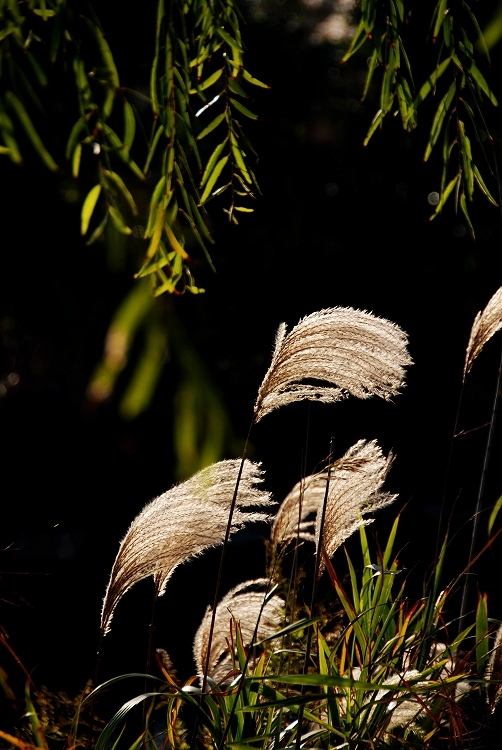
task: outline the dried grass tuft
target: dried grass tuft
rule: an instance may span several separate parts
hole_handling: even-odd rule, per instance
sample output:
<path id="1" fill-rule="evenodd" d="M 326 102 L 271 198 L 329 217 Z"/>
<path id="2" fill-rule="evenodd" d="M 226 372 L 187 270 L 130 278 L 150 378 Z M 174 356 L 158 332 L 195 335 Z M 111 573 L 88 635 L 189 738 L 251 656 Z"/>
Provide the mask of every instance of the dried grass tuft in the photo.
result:
<path id="1" fill-rule="evenodd" d="M 115 608 L 122 597 L 133 584 L 151 575 L 154 579 L 157 595 L 163 595 L 168 580 L 177 566 L 207 549 L 222 544 L 226 533 L 229 512 L 241 463 L 241 459 L 222 461 L 204 469 L 191 478 L 179 484 L 150 502 L 133 521 L 122 542 L 113 566 L 102 609 L 101 628 L 103 633 L 108 632 Z M 263 473 L 258 464 L 246 460 L 243 465 L 232 523 L 231 534 L 249 523 L 271 520 L 268 511 L 272 503 L 269 493 L 257 488 L 263 480 Z"/>
<path id="2" fill-rule="evenodd" d="M 407 351 L 407 334 L 395 324 L 368 312 L 349 308 L 336 307 L 322 310 L 305 317 L 287 334 L 284 322 L 278 329 L 271 364 L 260 387 L 254 409 L 254 421 L 258 423 L 268 412 L 287 404 L 306 399 L 329 403 L 336 402 L 351 395 L 364 399 L 376 395 L 388 400 L 404 386 L 404 367 L 413 363 Z M 326 386 L 309 384 L 305 380 L 321 381 L 330 384 Z"/>
<path id="3" fill-rule="evenodd" d="M 464 381 L 475 360 L 487 342 L 496 332 L 502 328 L 502 287 L 500 287 L 491 298 L 483 311 L 478 312 L 473 323 L 467 348 L 464 367 Z"/>
<path id="4" fill-rule="evenodd" d="M 285 603 L 283 599 L 276 595 L 271 596 L 264 606 L 260 616 L 260 611 L 264 601 L 267 579 L 256 579 L 241 584 L 232 589 L 220 602 L 217 606 L 214 631 L 211 643 L 211 652 L 209 662 L 209 677 L 216 682 L 221 682 L 233 668 L 231 650 L 229 646 L 235 636 L 235 623 L 239 624 L 244 646 L 249 646 L 252 642 L 257 621 L 260 617 L 256 638 L 257 642 L 274 635 L 280 628 L 284 619 Z M 212 611 L 209 606 L 194 639 L 194 657 L 197 668 L 197 673 L 202 685 L 206 663 Z"/>

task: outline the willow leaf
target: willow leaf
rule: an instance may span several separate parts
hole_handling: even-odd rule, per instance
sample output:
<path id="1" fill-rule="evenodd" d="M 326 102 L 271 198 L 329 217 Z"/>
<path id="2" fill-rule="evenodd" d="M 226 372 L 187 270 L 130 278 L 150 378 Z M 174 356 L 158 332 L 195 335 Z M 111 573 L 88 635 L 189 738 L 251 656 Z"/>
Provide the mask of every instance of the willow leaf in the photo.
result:
<path id="1" fill-rule="evenodd" d="M 108 213 L 105 214 L 102 220 L 99 224 L 94 230 L 85 244 L 88 246 L 92 245 L 102 235 L 107 223 L 108 219 Z"/>
<path id="2" fill-rule="evenodd" d="M 444 74 L 453 57 L 450 56 L 437 66 L 422 86 L 415 100 L 415 109 L 429 95 L 434 88 L 438 79 Z"/>
<path id="3" fill-rule="evenodd" d="M 495 96 L 491 90 L 481 72 L 473 62 L 468 70 L 470 74 L 478 86 L 494 106 L 498 106 L 498 102 Z"/>
<path id="4" fill-rule="evenodd" d="M 431 220 L 439 214 L 452 192 L 460 183 L 461 176 L 461 172 L 458 172 L 457 174 L 450 182 L 442 193 L 439 201 L 435 209 L 434 213 L 429 220 Z"/>
<path id="5" fill-rule="evenodd" d="M 251 84 L 255 86 L 267 89 L 270 89 L 271 87 L 250 75 L 248 71 L 244 70 L 242 72 L 243 78 Z"/>
<path id="6" fill-rule="evenodd" d="M 253 120 L 259 119 L 257 115 L 252 112 L 243 105 L 237 100 L 231 97 L 229 99 L 233 106 L 240 112 L 247 117 Z"/>
<path id="7" fill-rule="evenodd" d="M 72 175 L 74 179 L 77 179 L 79 175 L 80 166 L 82 150 L 82 144 L 78 142 L 73 151 L 72 163 L 71 168 Z"/>
<path id="8" fill-rule="evenodd" d="M 208 161 L 201 180 L 200 187 L 202 188 L 205 184 L 212 173 L 215 166 L 220 157 L 222 152 L 224 148 L 227 143 L 228 139 L 225 139 L 224 141 L 216 146 Z"/>
<path id="9" fill-rule="evenodd" d="M 84 201 L 81 212 L 81 232 L 82 236 L 86 234 L 89 226 L 90 221 L 101 192 L 102 187 L 99 183 L 92 188 L 91 188 Z"/>
<path id="10" fill-rule="evenodd" d="M 474 177 L 479 187 L 485 196 L 494 206 L 498 207 L 498 204 L 489 191 L 482 177 L 478 168 L 475 164 L 472 164 L 473 169 Z"/>
<path id="11" fill-rule="evenodd" d="M 436 12 L 436 19 L 433 31 L 433 39 L 436 40 L 442 25 L 448 12 L 448 0 L 440 0 Z"/>
<path id="12" fill-rule="evenodd" d="M 229 159 L 229 155 L 226 155 L 218 161 L 207 183 L 203 193 L 201 197 L 200 203 L 204 204 L 208 198 L 220 175 L 223 169 L 227 163 Z"/>
<path id="13" fill-rule="evenodd" d="M 14 135 L 14 129 L 12 121 L 6 113 L 0 109 L 0 132 L 7 148 L 10 159 L 16 164 L 22 164 L 22 157 Z"/>
<path id="14" fill-rule="evenodd" d="M 78 137 L 82 131 L 87 125 L 87 116 L 84 115 L 78 119 L 72 128 L 67 144 L 65 154 L 66 158 L 70 159 L 76 144 Z"/>
<path id="15" fill-rule="evenodd" d="M 374 71 L 378 66 L 378 53 L 376 48 L 369 59 L 368 64 L 368 72 L 366 78 L 363 92 L 362 97 L 362 101 L 364 101 L 367 95 L 373 76 Z"/>
<path id="16" fill-rule="evenodd" d="M 134 141 L 136 126 L 136 122 L 133 108 L 127 100 L 124 100 L 124 137 L 123 142 L 128 151 L 131 147 Z"/>
<path id="17" fill-rule="evenodd" d="M 463 121 L 459 120 L 458 124 L 464 174 L 464 181 L 468 191 L 469 200 L 472 199 L 474 187 L 474 177 L 472 167 L 472 154 L 470 140 L 465 131 L 465 127 Z"/>
<path id="18" fill-rule="evenodd" d="M 210 133 L 222 122 L 225 117 L 225 113 L 223 112 L 218 115 L 208 126 L 201 131 L 197 137 L 197 140 L 200 140 L 206 136 Z"/>
<path id="19" fill-rule="evenodd" d="M 113 171 L 109 170 L 103 170 L 103 176 L 108 180 L 112 182 L 119 190 L 129 206 L 131 211 L 134 215 L 138 215 L 138 210 L 135 202 L 133 197 L 131 193 L 122 179 L 118 174 Z"/>
<path id="20" fill-rule="evenodd" d="M 118 231 L 122 234 L 126 235 L 130 235 L 132 232 L 131 228 L 127 225 L 122 215 L 118 209 L 112 205 L 108 205 L 108 211 L 112 220 L 112 222 Z"/>
<path id="21" fill-rule="evenodd" d="M 197 84 L 197 88 L 193 89 L 190 89 L 189 93 L 192 94 L 198 93 L 196 92 L 205 90 L 211 86 L 217 81 L 218 81 L 221 76 L 223 72 L 223 68 L 221 68 L 216 71 L 204 81 Z"/>
<path id="22" fill-rule="evenodd" d="M 170 244 L 173 249 L 185 260 L 189 260 L 189 257 L 172 230 L 172 229 L 167 222 L 164 227 Z"/>
<path id="23" fill-rule="evenodd" d="M 448 113 L 456 91 L 456 82 L 453 81 L 449 89 L 440 102 L 432 124 L 431 132 L 424 156 L 424 161 L 427 161 L 440 134 L 446 114 Z"/>
<path id="24" fill-rule="evenodd" d="M 235 51 L 240 54 L 242 54 L 243 50 L 239 43 L 234 39 L 225 31 L 221 28 L 217 27 L 216 30 L 223 40 Z"/>
<path id="25" fill-rule="evenodd" d="M 381 124 L 386 114 L 381 108 L 376 114 L 373 119 L 369 129 L 365 138 L 362 145 L 366 146 L 376 130 Z"/>
<path id="26" fill-rule="evenodd" d="M 348 50 L 342 58 L 341 61 L 343 63 L 347 61 L 367 40 L 368 36 L 364 23 L 361 21 L 358 27 Z"/>
<path id="27" fill-rule="evenodd" d="M 154 230 L 154 227 L 156 222 L 158 205 L 163 194 L 165 194 L 166 178 L 164 174 L 154 188 L 150 201 L 149 216 L 144 236 L 145 238 L 149 238 Z"/>
<path id="28" fill-rule="evenodd" d="M 475 234 L 471 219 L 468 211 L 465 193 L 462 189 L 459 202 L 461 209 L 469 229 L 472 238 L 475 239 Z"/>
<path id="29" fill-rule="evenodd" d="M 21 102 L 13 92 L 7 91 L 5 94 L 5 98 L 16 114 L 21 125 L 32 145 L 46 166 L 52 171 L 57 172 L 61 171 L 59 167 L 49 152 L 44 145 L 30 118 Z"/>

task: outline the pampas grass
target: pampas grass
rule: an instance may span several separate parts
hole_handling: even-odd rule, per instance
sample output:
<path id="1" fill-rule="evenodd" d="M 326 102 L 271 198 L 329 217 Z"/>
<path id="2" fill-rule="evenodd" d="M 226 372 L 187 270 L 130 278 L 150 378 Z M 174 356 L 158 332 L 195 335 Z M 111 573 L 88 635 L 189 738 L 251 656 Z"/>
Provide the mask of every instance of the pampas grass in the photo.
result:
<path id="1" fill-rule="evenodd" d="M 133 521 L 122 542 L 113 566 L 102 609 L 101 628 L 103 633 L 108 633 L 114 611 L 119 601 L 133 584 L 149 576 L 153 576 L 157 595 L 162 595 L 169 579 L 177 566 L 207 549 L 222 544 L 225 538 L 229 513 L 241 464 L 241 460 L 227 460 L 215 464 L 197 473 L 194 477 L 174 487 L 150 502 Z M 270 517 L 268 512 L 272 504 L 269 493 L 257 488 L 263 480 L 263 473 L 258 464 L 245 460 L 243 464 L 230 535 L 249 523 L 268 521 Z"/>
<path id="2" fill-rule="evenodd" d="M 407 351 L 407 335 L 399 326 L 365 311 L 348 308 L 336 307 L 322 310 L 305 317 L 287 334 L 284 322 L 278 329 L 272 361 L 259 389 L 254 409 L 254 421 L 258 422 L 271 411 L 287 404 L 306 399 L 328 403 L 337 402 L 351 395 L 364 399 L 376 395 L 388 400 L 399 393 L 404 384 L 404 368 L 413 363 Z M 324 381 L 328 386 L 308 384 L 306 380 Z"/>
<path id="3" fill-rule="evenodd" d="M 491 337 L 502 328 L 502 287 L 500 287 L 491 298 L 483 311 L 478 312 L 473 323 L 470 334 L 468 345 L 466 351 L 464 369 L 464 379 L 469 372 L 475 360 Z"/>
<path id="4" fill-rule="evenodd" d="M 208 675 L 214 682 L 220 682 L 233 668 L 231 645 L 237 624 L 240 628 L 244 646 L 250 646 L 253 640 L 261 641 L 272 636 L 277 630 L 284 616 L 286 604 L 282 598 L 274 594 L 264 602 L 268 579 L 257 579 L 241 583 L 226 594 L 217 607 L 209 661 L 208 656 L 209 636 L 213 609 L 208 608 L 195 636 L 193 653 L 200 682 L 203 683 L 205 664 L 209 665 Z M 258 626 L 255 632 L 257 622 Z"/>
<path id="5" fill-rule="evenodd" d="M 368 442 L 361 439 L 349 449 L 342 458 L 335 462 L 330 475 L 323 529 L 321 527 L 321 515 L 317 513 L 315 536 L 318 555 L 322 546 L 330 558 L 346 539 L 362 526 L 372 523 L 374 519 L 362 518 L 368 514 L 387 506 L 394 502 L 398 495 L 382 492 L 381 488 L 390 468 L 393 458 L 391 453 L 387 458 L 375 440 Z M 323 569 L 322 556 L 320 562 L 320 573 Z"/>

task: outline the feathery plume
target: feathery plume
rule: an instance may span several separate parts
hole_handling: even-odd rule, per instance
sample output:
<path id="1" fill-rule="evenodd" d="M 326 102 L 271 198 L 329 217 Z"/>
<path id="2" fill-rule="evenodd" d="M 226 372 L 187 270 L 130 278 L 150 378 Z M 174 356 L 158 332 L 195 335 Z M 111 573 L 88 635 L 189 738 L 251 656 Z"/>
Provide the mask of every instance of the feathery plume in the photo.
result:
<path id="1" fill-rule="evenodd" d="M 487 689 L 487 700 L 491 713 L 494 713 L 496 706 L 502 695 L 502 624 L 497 631 L 493 649 L 491 653 L 486 672 L 485 677 L 488 682 Z"/>
<path id="2" fill-rule="evenodd" d="M 263 604 L 267 579 L 250 580 L 240 584 L 227 593 L 217 606 L 209 663 L 209 676 L 216 682 L 220 682 L 232 669 L 232 659 L 228 645 L 234 631 L 234 623 L 238 623 L 240 627 L 244 646 L 249 646 L 252 642 L 256 624 L 260 617 L 257 632 L 257 642 L 270 637 L 279 629 L 284 618 L 285 601 L 277 595 L 272 595 L 264 606 L 260 616 L 260 612 Z M 209 606 L 195 636 L 193 652 L 199 678 L 202 684 L 206 662 L 212 610 Z"/>
<path id="3" fill-rule="evenodd" d="M 331 557 L 339 546 L 360 527 L 372 523 L 374 519 L 363 519 L 362 516 L 380 509 L 394 502 L 398 495 L 380 491 L 393 459 L 392 453 L 386 458 L 375 440 L 369 442 L 361 440 L 348 449 L 342 458 L 335 462 L 331 471 L 326 508 L 322 543 L 327 555 Z M 321 514 L 317 513 L 315 534 L 317 553 L 320 554 Z M 323 562 L 321 557 L 319 573 L 323 570 Z"/>
<path id="4" fill-rule="evenodd" d="M 338 401 L 352 395 L 361 398 L 377 395 L 387 400 L 398 393 L 404 384 L 404 367 L 413 363 L 407 351 L 407 334 L 396 324 L 367 312 L 349 308 L 336 307 L 322 310 L 305 317 L 287 334 L 284 322 L 278 329 L 271 364 L 260 387 L 254 409 L 254 421 L 258 422 L 271 411 L 286 404 L 306 399 L 330 403 Z M 330 386 L 311 385 L 304 380 L 324 381 Z"/>
<path id="5" fill-rule="evenodd" d="M 283 501 L 276 515 L 271 532 L 271 542 L 274 548 L 279 544 L 298 537 L 308 541 L 314 541 L 315 517 L 324 499 L 327 477 L 327 473 L 323 472 L 314 475 L 310 475 L 296 484 Z"/>
<path id="6" fill-rule="evenodd" d="M 103 633 L 108 633 L 115 608 L 122 597 L 134 583 L 152 575 L 158 596 L 162 595 L 168 580 L 177 566 L 207 549 L 222 544 L 225 536 L 230 508 L 241 463 L 239 459 L 222 461 L 212 465 L 148 503 L 134 520 L 121 543 L 113 566 L 102 609 L 101 628 Z M 263 473 L 258 464 L 245 460 L 243 467 L 232 523 L 231 534 L 247 524 L 259 521 L 267 521 L 271 518 L 265 510 L 248 510 L 255 508 L 267 509 L 273 504 L 269 494 L 256 486 L 263 481 Z"/>
<path id="7" fill-rule="evenodd" d="M 478 312 L 473 323 L 467 348 L 464 367 L 464 380 L 471 368 L 473 363 L 487 342 L 496 332 L 502 328 L 502 287 L 500 287 L 491 298 L 483 311 Z"/>

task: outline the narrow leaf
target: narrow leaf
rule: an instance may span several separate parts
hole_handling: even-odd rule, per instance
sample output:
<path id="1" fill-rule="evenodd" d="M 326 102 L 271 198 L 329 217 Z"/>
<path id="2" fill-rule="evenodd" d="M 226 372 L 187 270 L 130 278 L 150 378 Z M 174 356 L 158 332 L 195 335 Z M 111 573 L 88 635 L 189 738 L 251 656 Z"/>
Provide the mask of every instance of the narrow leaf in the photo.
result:
<path id="1" fill-rule="evenodd" d="M 222 122 L 225 117 L 225 112 L 221 113 L 207 126 L 201 132 L 195 139 L 200 140 L 210 133 Z"/>
<path id="2" fill-rule="evenodd" d="M 97 184 L 90 190 L 85 199 L 82 207 L 81 216 L 81 235 L 84 236 L 87 232 L 91 218 L 100 195 L 102 187 L 101 184 Z"/>
<path id="3" fill-rule="evenodd" d="M 201 205 L 205 203 L 214 187 L 223 169 L 227 163 L 229 159 L 229 155 L 226 155 L 218 161 L 207 183 L 203 193 L 200 200 Z"/>

